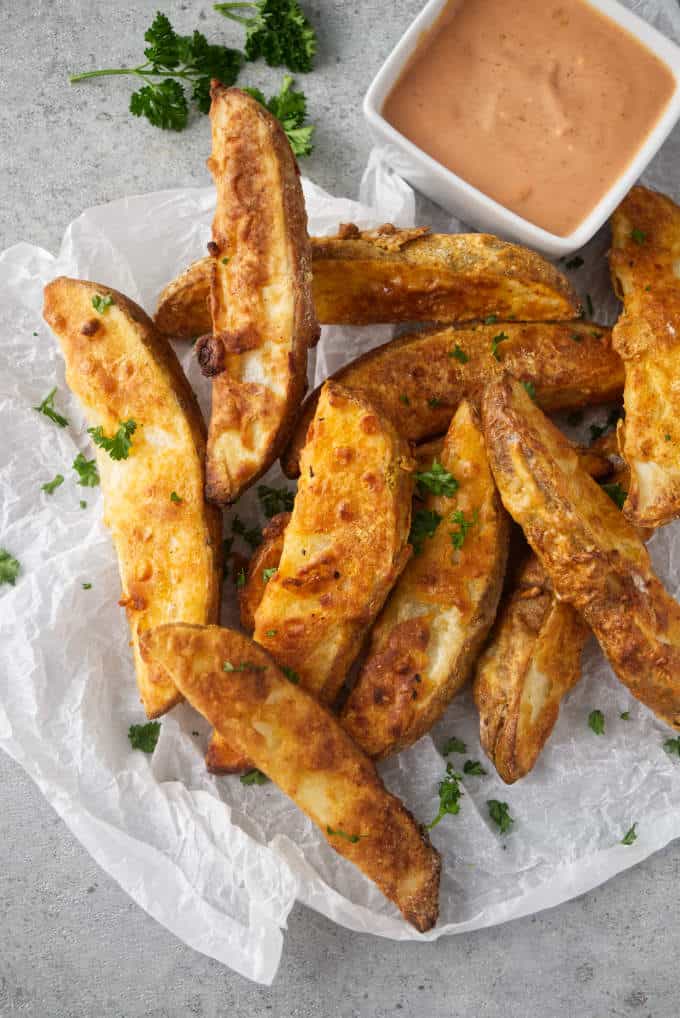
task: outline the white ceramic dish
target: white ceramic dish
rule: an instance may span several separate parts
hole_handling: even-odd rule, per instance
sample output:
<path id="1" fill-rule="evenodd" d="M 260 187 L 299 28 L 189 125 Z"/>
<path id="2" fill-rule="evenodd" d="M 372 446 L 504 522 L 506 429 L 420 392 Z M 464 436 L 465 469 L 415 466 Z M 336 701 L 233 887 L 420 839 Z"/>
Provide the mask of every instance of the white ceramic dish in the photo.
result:
<path id="1" fill-rule="evenodd" d="M 663 114 L 627 168 L 588 215 L 569 236 L 559 236 L 533 224 L 489 197 L 446 168 L 415 145 L 384 119 L 381 112 L 385 100 L 424 32 L 434 23 L 447 0 L 429 0 L 386 60 L 366 93 L 363 109 L 372 136 L 386 151 L 387 158 L 396 171 L 421 192 L 473 227 L 518 241 L 552 256 L 567 255 L 583 246 L 604 223 L 659 149 L 680 117 L 680 48 L 643 20 L 615 0 L 587 0 L 590 4 L 642 41 L 674 73 L 675 90 Z"/>

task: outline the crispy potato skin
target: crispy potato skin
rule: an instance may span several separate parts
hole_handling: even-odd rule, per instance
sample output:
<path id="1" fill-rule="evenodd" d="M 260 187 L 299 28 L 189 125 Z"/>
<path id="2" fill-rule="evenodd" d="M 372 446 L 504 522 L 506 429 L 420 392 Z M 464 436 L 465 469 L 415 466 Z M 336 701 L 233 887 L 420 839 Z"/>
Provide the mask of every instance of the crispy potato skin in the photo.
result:
<path id="1" fill-rule="evenodd" d="M 523 320 L 546 321 L 576 318 L 580 310 L 578 299 L 566 278 L 538 254 L 490 235 L 476 234 L 429 234 L 426 228 L 399 230 L 388 224 L 376 230 L 362 232 L 347 223 L 338 236 L 312 238 L 314 304 L 319 323 L 364 325 L 385 322 L 426 320 L 451 322 L 482 319 L 491 314 Z M 211 319 L 208 311 L 210 259 L 204 258 L 192 264 L 187 270 L 169 284 L 160 295 L 155 320 L 160 331 L 177 338 L 191 338 L 211 330 Z"/>
<path id="2" fill-rule="evenodd" d="M 678 365 L 680 361 L 680 208 L 663 195 L 637 185 L 629 193 L 612 217 L 613 243 L 609 258 L 614 286 L 624 302 L 624 310 L 613 331 L 613 343 L 625 366 L 624 400 L 627 419 L 619 425 L 623 454 L 631 470 L 631 484 L 624 514 L 637 525 L 656 527 L 680 516 L 680 390 Z"/>
<path id="3" fill-rule="evenodd" d="M 350 665 L 358 655 L 364 636 L 409 557 L 408 535 L 410 526 L 413 463 L 406 443 L 361 395 L 352 394 L 333 382 L 324 385 L 302 458 L 302 472 L 290 522 L 286 529 L 278 572 L 269 580 L 255 615 L 254 639 L 268 650 L 279 663 L 297 672 L 302 686 L 326 704 L 334 703 Z"/>
<path id="4" fill-rule="evenodd" d="M 506 508 L 520 526 L 549 576 L 558 597 L 576 608 L 595 634 L 618 677 L 637 698 L 668 724 L 680 730 L 680 606 L 669 596 L 654 573 L 645 548 L 635 528 L 623 517 L 613 502 L 579 466 L 576 452 L 533 403 L 520 385 L 508 376 L 489 386 L 483 398 L 483 422 L 491 466 Z"/>
<path id="5" fill-rule="evenodd" d="M 264 649 L 239 633 L 216 627 L 171 625 L 144 634 L 142 647 L 145 659 L 159 662 L 188 700 L 230 744 L 241 745 L 258 768 L 269 776 L 316 824 L 334 849 L 352 862 L 400 909 L 405 918 L 421 932 L 430 929 L 437 920 L 440 861 L 426 834 L 396 797 L 386 791 L 371 761 L 355 746 L 334 717 L 304 690 L 288 681 Z M 224 661 L 230 662 L 239 670 L 224 673 Z M 329 834 L 329 829 L 344 832 L 345 836 Z"/>
<path id="6" fill-rule="evenodd" d="M 105 503 L 105 521 L 111 529 L 118 556 L 122 587 L 121 605 L 125 606 L 130 628 L 140 695 L 148 717 L 158 717 L 182 698 L 169 678 L 149 674 L 139 655 L 139 636 L 144 630 L 164 622 L 180 620 L 203 624 L 217 621 L 219 611 L 221 520 L 219 512 L 204 502 L 205 427 L 197 401 L 170 346 L 143 311 L 123 295 L 101 284 L 59 277 L 45 287 L 44 317 L 57 336 L 64 353 L 68 386 L 79 397 L 91 426 L 102 426 L 105 434 L 112 435 L 122 420 L 135 419 L 137 426 L 127 460 L 115 461 L 98 446 L 95 450 Z M 100 315 L 91 302 L 96 295 L 110 295 L 115 303 Z M 180 495 L 181 503 L 170 501 L 173 490 Z"/>
<path id="7" fill-rule="evenodd" d="M 513 783 L 531 771 L 557 720 L 561 701 L 580 678 L 580 659 L 589 630 L 573 607 L 556 599 L 549 579 L 536 557 L 529 553 L 502 606 L 488 644 L 477 663 L 473 685 L 473 696 L 480 715 L 480 740 L 483 748 L 505 783 Z"/>
<path id="8" fill-rule="evenodd" d="M 217 188 L 217 203 L 212 233 L 210 283 L 213 347 L 220 353 L 212 387 L 212 409 L 208 439 L 207 472 L 207 497 L 220 504 L 231 503 L 270 466 L 287 440 L 306 388 L 307 349 L 318 333 L 311 295 L 311 262 L 304 203 L 297 165 L 282 127 L 261 105 L 241 90 L 214 85 L 211 104 L 212 154 L 208 163 Z"/>
<path id="9" fill-rule="evenodd" d="M 341 713 L 341 723 L 357 743 L 373 758 L 381 758 L 412 745 L 433 726 L 470 674 L 470 670 L 495 616 L 505 570 L 509 537 L 509 520 L 502 506 L 489 468 L 479 416 L 470 403 L 464 400 L 457 411 L 443 445 L 439 462 L 458 479 L 460 487 L 453 497 L 428 494 L 423 507 L 443 517 L 432 538 L 426 539 L 421 553 L 410 560 L 390 596 L 372 632 L 367 655 L 356 684 Z M 452 546 L 451 532 L 459 529 L 450 520 L 453 511 L 462 512 L 466 521 L 475 521 L 459 551 Z"/>
<path id="10" fill-rule="evenodd" d="M 386 414 L 404 437 L 416 442 L 445 432 L 462 398 L 478 400 L 484 386 L 507 371 L 520 380 L 535 385 L 537 402 L 544 410 L 553 411 L 609 401 L 620 397 L 623 384 L 623 364 L 611 348 L 610 329 L 582 323 L 525 324 L 508 321 L 468 328 L 444 328 L 405 335 L 364 354 L 331 377 L 350 390 L 360 392 Z M 318 397 L 318 389 L 307 398 L 281 462 L 286 476 L 297 477 L 299 456 Z M 492 354 L 494 338 L 502 334 L 508 337 L 497 345 L 498 360 Z M 469 360 L 462 362 L 452 353 L 457 346 Z"/>
<path id="11" fill-rule="evenodd" d="M 278 568 L 283 549 L 285 531 L 291 519 L 291 512 L 276 514 L 262 530 L 262 542 L 250 558 L 245 583 L 238 593 L 241 626 L 251 635 L 255 629 L 255 613 L 263 597 L 267 584 L 263 574 L 265 569 Z"/>

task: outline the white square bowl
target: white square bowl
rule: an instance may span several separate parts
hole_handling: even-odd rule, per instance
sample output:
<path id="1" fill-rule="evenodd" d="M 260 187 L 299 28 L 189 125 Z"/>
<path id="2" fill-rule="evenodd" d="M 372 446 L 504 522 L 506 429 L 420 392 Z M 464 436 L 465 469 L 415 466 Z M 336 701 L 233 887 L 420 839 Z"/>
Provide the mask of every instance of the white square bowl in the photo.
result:
<path id="1" fill-rule="evenodd" d="M 674 92 L 660 118 L 630 163 L 594 208 L 569 236 L 559 236 L 537 226 L 513 212 L 468 183 L 427 154 L 387 122 L 381 112 L 384 102 L 421 38 L 437 19 L 447 0 L 429 0 L 388 57 L 370 86 L 364 98 L 363 111 L 373 138 L 385 149 L 387 159 L 396 171 L 422 193 L 473 227 L 511 239 L 555 257 L 570 254 L 587 243 L 613 212 L 664 142 L 680 117 L 680 48 L 643 20 L 615 0 L 588 0 L 591 6 L 634 35 L 668 67 L 675 79 Z"/>

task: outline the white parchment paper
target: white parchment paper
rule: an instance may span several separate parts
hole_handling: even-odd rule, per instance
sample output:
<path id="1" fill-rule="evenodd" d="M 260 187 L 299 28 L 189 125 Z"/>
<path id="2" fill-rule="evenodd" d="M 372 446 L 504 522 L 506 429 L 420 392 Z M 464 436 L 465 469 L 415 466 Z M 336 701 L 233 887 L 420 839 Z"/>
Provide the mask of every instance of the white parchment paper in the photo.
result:
<path id="1" fill-rule="evenodd" d="M 208 725 L 185 704 L 165 718 L 154 757 L 130 749 L 127 726 L 144 720 L 136 690 L 114 551 L 102 521 L 101 490 L 80 488 L 70 465 L 78 451 L 89 452 L 84 417 L 66 388 L 58 345 L 41 319 L 42 286 L 60 272 L 95 280 L 122 290 L 150 311 L 163 284 L 205 251 L 214 204 L 213 189 L 187 189 L 136 196 L 85 211 L 67 230 L 58 256 L 23 243 L 0 254 L 0 510 L 0 544 L 21 560 L 17 586 L 0 586 L 0 746 L 23 766 L 80 841 L 136 902 L 188 944 L 254 980 L 271 983 L 279 964 L 287 915 L 296 898 L 349 928 L 396 939 L 429 939 L 495 924 L 565 901 L 639 861 L 680 835 L 680 762 L 665 754 L 662 743 L 671 734 L 616 681 L 593 641 L 585 652 L 584 678 L 564 703 L 556 730 L 531 776 L 509 788 L 494 775 L 465 778 L 461 813 L 438 824 L 432 837 L 443 858 L 440 922 L 425 936 L 417 934 L 367 880 L 329 848 L 312 825 L 273 785 L 244 787 L 237 778 L 213 778 L 204 769 Z M 416 196 L 387 166 L 383 153 L 373 152 L 362 185 L 362 204 L 332 197 L 304 181 L 311 233 L 332 233 L 343 220 L 368 227 L 387 221 L 410 226 L 417 219 L 453 231 L 462 226 Z M 465 758 L 484 760 L 469 692 L 456 699 L 434 731 L 411 749 L 381 766 L 383 777 L 419 819 L 429 821 L 437 811 L 437 785 L 445 768 L 440 746 L 453 733 L 467 742 L 467 755 L 451 758 L 460 769 Z M 388 339 L 390 327 L 363 329 L 326 328 L 309 375 L 316 382 L 362 350 Z M 604 231 L 588 247 L 585 266 L 572 274 L 579 290 L 591 293 L 599 320 L 611 321 L 616 314 L 604 257 L 609 239 Z M 674 596 L 680 592 L 680 525 L 666 527 L 650 544 L 655 566 Z M 677 131 L 645 179 L 679 199 Z M 486 800 L 506 800 L 516 823 L 511 834 L 501 839 L 488 821 Z M 667 32 L 680 38 L 680 13 L 672 0 L 667 5 L 637 5 Z M 71 423 L 62 430 L 31 409 L 57 384 L 57 405 Z M 206 388 L 186 344 L 177 350 L 205 406 Z M 262 523 L 254 496 L 247 494 L 236 507 L 243 520 Z M 586 723 L 591 708 L 605 713 L 606 735 L 595 736 Z M 226 581 L 223 620 L 233 622 L 234 587 Z M 59 471 L 67 480 L 50 497 L 39 489 Z M 629 848 L 619 842 L 634 821 L 639 839 Z M 283 483 L 276 467 L 271 482 Z"/>

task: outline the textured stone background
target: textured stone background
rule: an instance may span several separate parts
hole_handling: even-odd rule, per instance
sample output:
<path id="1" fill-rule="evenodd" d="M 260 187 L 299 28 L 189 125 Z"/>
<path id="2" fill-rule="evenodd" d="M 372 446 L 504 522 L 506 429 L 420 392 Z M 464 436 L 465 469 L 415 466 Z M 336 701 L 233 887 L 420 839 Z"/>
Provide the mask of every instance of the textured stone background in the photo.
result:
<path id="1" fill-rule="evenodd" d="M 500 927 L 427 945 L 398 944 L 349 933 L 307 910 L 296 908 L 291 917 L 279 976 L 271 989 L 260 988 L 183 946 L 135 906 L 93 863 L 18 767 L 0 753 L 0 1015 L 45 1018 L 147 1018 L 298 1016 L 324 1015 L 417 1018 L 558 1018 L 668 1018 L 677 1014 L 678 991 L 680 848 L 677 844 L 601 888 L 558 909 Z M 100 0 L 28 0 L 22 4 L 0 0 L 0 177 L 3 187 L 0 248 L 24 239 L 55 251 L 67 223 L 86 207 L 128 194 L 176 186 L 207 184 L 208 122 L 201 117 L 182 135 L 167 134 L 131 117 L 126 110 L 131 84 L 123 78 L 71 88 L 65 79 L 69 71 L 134 63 L 141 55 L 143 33 L 161 0 L 111 3 Z M 321 35 L 318 68 L 304 83 L 317 133 L 316 150 L 303 172 L 330 191 L 355 196 L 370 144 L 360 111 L 361 97 L 380 63 L 421 5 L 421 0 L 318 0 L 305 4 Z M 182 32 L 199 26 L 210 36 L 238 45 L 239 33 L 204 4 L 169 2 L 163 7 Z M 277 86 L 282 74 L 258 66 L 247 73 L 250 83 Z"/>

